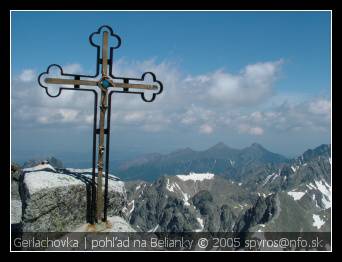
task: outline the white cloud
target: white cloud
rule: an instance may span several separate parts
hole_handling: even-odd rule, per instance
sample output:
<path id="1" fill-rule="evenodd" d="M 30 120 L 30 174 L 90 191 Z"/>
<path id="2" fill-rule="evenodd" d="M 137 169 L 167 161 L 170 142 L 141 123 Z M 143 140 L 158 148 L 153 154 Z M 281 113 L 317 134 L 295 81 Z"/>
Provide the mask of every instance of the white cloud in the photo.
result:
<path id="1" fill-rule="evenodd" d="M 246 124 L 241 124 L 239 127 L 239 131 L 242 133 L 246 133 L 251 135 L 255 135 L 258 136 L 263 135 L 264 131 L 263 128 L 262 128 L 258 126 L 250 126 Z"/>
<path id="2" fill-rule="evenodd" d="M 318 99 L 309 103 L 309 111 L 313 113 L 313 114 L 324 115 L 330 115 L 331 111 L 331 101 L 326 99 Z"/>
<path id="3" fill-rule="evenodd" d="M 248 65 L 238 74 L 231 74 L 221 70 L 205 75 L 201 75 L 193 77 L 186 77 L 185 82 L 194 88 L 200 90 L 203 98 L 204 99 L 210 98 L 213 103 L 229 106 L 251 106 L 265 102 L 274 92 L 273 88 L 274 83 L 277 79 L 280 68 L 283 62 L 282 60 L 278 60 L 278 61 L 259 63 Z"/>
<path id="4" fill-rule="evenodd" d="M 69 109 L 62 109 L 58 110 L 58 111 L 61 116 L 61 121 L 64 122 L 72 122 L 76 120 L 79 112 L 77 110 Z"/>
<path id="5" fill-rule="evenodd" d="M 250 116 L 250 118 L 251 118 L 253 122 L 259 122 L 263 121 L 264 117 L 263 118 L 263 113 L 262 113 L 258 111 L 254 112 L 252 112 Z"/>
<path id="6" fill-rule="evenodd" d="M 124 118 L 124 121 L 129 122 L 139 122 L 143 120 L 145 116 L 145 113 L 143 112 L 132 111 L 134 112 L 129 112 L 125 114 L 123 118 Z"/>
<path id="7" fill-rule="evenodd" d="M 180 122 L 183 124 L 187 125 L 191 125 L 200 122 L 207 122 L 213 120 L 215 117 L 215 112 L 202 106 L 198 106 L 192 103 L 190 107 L 189 105 L 185 111 L 186 112 L 181 112 L 180 115 Z"/>
<path id="8" fill-rule="evenodd" d="M 330 112 L 331 103 L 330 100 L 322 98 L 316 98 L 298 103 L 294 103 L 286 102 L 274 110 L 278 115 L 272 122 L 278 130 L 285 131 L 297 131 L 305 129 L 309 131 L 317 131 L 319 132 L 324 131 L 328 131 L 330 128 L 331 117 Z"/>
<path id="9" fill-rule="evenodd" d="M 31 122 L 33 120 L 40 124 L 50 125 L 57 124 L 73 124 L 79 126 L 87 125 L 88 124 L 92 122 L 93 121 L 89 121 L 89 116 L 85 114 L 84 113 L 83 115 L 81 110 L 71 109 L 64 109 L 66 108 L 59 109 L 43 108 L 39 108 L 40 112 L 32 112 L 30 115 Z"/>
<path id="10" fill-rule="evenodd" d="M 163 130 L 164 128 L 164 126 L 160 124 L 146 124 L 142 126 L 143 130 L 145 130 L 145 131 L 154 133 L 155 132 L 159 132 Z"/>
<path id="11" fill-rule="evenodd" d="M 250 129 L 250 133 L 254 135 L 261 135 L 265 132 L 264 131 L 261 127 L 253 127 Z"/>
<path id="12" fill-rule="evenodd" d="M 84 71 L 81 65 L 77 63 L 72 63 L 74 64 L 70 64 L 63 66 L 63 71 L 64 73 L 73 74 L 79 74 L 84 73 Z"/>
<path id="13" fill-rule="evenodd" d="M 282 64 L 282 60 L 247 65 L 239 74 L 233 74 L 221 71 L 196 76 L 185 76 L 178 69 L 176 64 L 168 62 L 157 63 L 153 60 L 129 62 L 125 60 L 119 60 L 115 66 L 117 76 L 123 76 L 140 77 L 143 72 L 151 70 L 164 85 L 164 92 L 152 103 L 146 103 L 142 101 L 139 95 L 114 94 L 112 100 L 112 121 L 124 128 L 134 128 L 149 132 L 159 132 L 180 127 L 204 134 L 209 134 L 221 132 L 233 132 L 247 134 L 253 136 L 260 136 L 266 133 L 294 132 L 305 130 L 318 132 L 327 131 L 330 127 L 330 120 L 331 104 L 329 99 L 320 97 L 297 102 L 289 101 L 284 103 L 270 104 L 266 101 L 274 92 L 274 84 L 277 79 Z M 93 118 L 93 96 L 87 92 L 75 92 L 64 90 L 59 98 L 51 98 L 47 96 L 43 88 L 39 87 L 33 70 L 27 69 L 28 73 L 22 74 L 12 82 L 12 109 L 14 120 L 24 125 L 37 125 L 54 126 L 59 125 L 78 126 L 91 125 Z M 62 67 L 66 73 L 76 73 L 83 72 L 82 65 L 76 63 Z M 256 110 L 256 106 L 248 107 L 257 104 L 265 105 L 269 107 Z"/>
<path id="14" fill-rule="evenodd" d="M 204 124 L 200 126 L 199 131 L 200 133 L 205 134 L 210 134 L 214 131 L 213 127 L 207 124 Z"/>
<path id="15" fill-rule="evenodd" d="M 24 70 L 23 70 L 19 76 L 19 80 L 23 82 L 29 82 L 35 79 L 36 78 L 36 74 L 34 70 L 30 69 L 26 69 Z"/>

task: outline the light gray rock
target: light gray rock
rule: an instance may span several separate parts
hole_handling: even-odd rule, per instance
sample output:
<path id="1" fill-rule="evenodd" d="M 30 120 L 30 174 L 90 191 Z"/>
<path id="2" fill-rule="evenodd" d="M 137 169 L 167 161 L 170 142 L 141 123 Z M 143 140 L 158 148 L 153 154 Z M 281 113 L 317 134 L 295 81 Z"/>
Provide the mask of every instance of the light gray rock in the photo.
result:
<path id="1" fill-rule="evenodd" d="M 44 159 L 35 159 L 27 161 L 23 164 L 23 168 L 28 168 L 36 166 L 43 163 L 47 163 L 54 167 L 54 168 L 59 169 L 63 169 L 64 167 L 62 161 L 51 156 Z"/>
<path id="2" fill-rule="evenodd" d="M 19 165 L 15 163 L 12 163 L 11 166 L 11 228 L 12 232 L 16 232 L 21 231 L 21 225 L 22 209 L 22 205 L 20 196 L 19 191 L 20 178 L 22 173 L 22 171 Z"/>
<path id="3" fill-rule="evenodd" d="M 89 215 L 91 198 L 91 173 L 80 170 L 63 170 L 63 173 L 59 173 L 52 167 L 48 165 L 43 165 L 39 168 L 24 169 L 21 191 L 23 205 L 22 228 L 23 232 L 70 232 L 76 227 L 89 221 Z M 110 176 L 108 189 L 109 199 L 108 216 L 112 216 L 121 215 L 122 211 L 127 201 L 124 183 L 114 176 Z"/>
<path id="4" fill-rule="evenodd" d="M 13 179 L 11 181 L 11 199 L 14 200 L 20 200 L 19 187 L 19 182 Z"/>
<path id="5" fill-rule="evenodd" d="M 20 200 L 19 189 L 19 182 L 22 171 L 19 165 L 14 163 L 12 163 L 11 166 L 11 199 L 18 200 Z"/>
<path id="6" fill-rule="evenodd" d="M 14 163 L 12 163 L 11 166 L 11 176 L 12 180 L 17 181 L 19 181 L 20 176 L 21 172 L 21 168 L 18 164 Z"/>
<path id="7" fill-rule="evenodd" d="M 17 224 L 21 222 L 22 210 L 22 204 L 20 200 L 13 200 L 12 198 L 11 203 L 11 224 Z"/>

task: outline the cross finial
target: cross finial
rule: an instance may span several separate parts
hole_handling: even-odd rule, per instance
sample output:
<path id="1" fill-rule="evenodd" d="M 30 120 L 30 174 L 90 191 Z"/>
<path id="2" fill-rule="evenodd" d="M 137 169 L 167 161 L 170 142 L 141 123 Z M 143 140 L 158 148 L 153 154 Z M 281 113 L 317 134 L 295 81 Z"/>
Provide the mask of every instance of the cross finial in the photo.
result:
<path id="1" fill-rule="evenodd" d="M 45 89 L 47 94 L 52 97 L 58 97 L 63 89 L 73 89 L 67 86 L 75 86 L 72 88 L 79 88 L 82 86 L 93 89 L 99 86 L 101 82 L 105 88 L 113 88 L 113 92 L 140 94 L 142 98 L 145 102 L 151 102 L 155 99 L 157 95 L 161 93 L 163 89 L 163 85 L 152 72 L 144 72 L 140 78 L 120 77 L 114 75 L 113 70 L 113 60 L 114 50 L 120 47 L 121 43 L 121 39 L 118 35 L 114 33 L 111 27 L 104 25 L 94 32 L 89 37 L 89 41 L 92 46 L 96 47 L 97 52 L 96 59 L 96 73 L 93 75 L 69 74 L 63 71 L 62 67 L 56 64 L 53 64 L 48 67 L 46 71 L 41 74 L 38 79 L 39 84 Z M 51 69 L 58 69 L 58 75 L 51 76 Z M 58 92 L 54 94 L 49 88 L 54 88 L 59 87 Z M 152 82 L 146 84 L 146 79 L 150 75 Z M 151 92 L 152 90 L 152 93 L 149 98 L 144 90 Z M 101 77 L 99 78 L 100 73 L 101 73 Z"/>

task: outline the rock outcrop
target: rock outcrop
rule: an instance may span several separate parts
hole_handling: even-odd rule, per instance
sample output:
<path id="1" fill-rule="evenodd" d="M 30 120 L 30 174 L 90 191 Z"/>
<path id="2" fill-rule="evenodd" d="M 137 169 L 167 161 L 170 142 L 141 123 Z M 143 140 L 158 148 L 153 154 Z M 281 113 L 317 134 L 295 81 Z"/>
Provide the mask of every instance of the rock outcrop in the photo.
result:
<path id="1" fill-rule="evenodd" d="M 277 209 L 277 194 L 273 194 L 266 197 L 259 197 L 255 204 L 249 209 L 248 209 L 239 221 L 236 226 L 235 231 L 238 232 L 245 232 L 249 231 L 252 227 L 258 224 L 264 224 L 268 222 L 276 215 Z"/>
<path id="2" fill-rule="evenodd" d="M 55 168 L 62 169 L 64 168 L 62 161 L 52 156 L 45 159 L 35 159 L 27 161 L 23 164 L 23 168 L 30 168 L 38 165 L 43 163 L 47 163 L 51 165 L 51 166 Z"/>
<path id="3" fill-rule="evenodd" d="M 21 225 L 22 207 L 21 200 L 19 192 L 20 176 L 22 171 L 20 166 L 17 164 L 13 163 L 11 166 L 11 226 L 13 231 L 17 231 L 20 230 Z"/>
<path id="4" fill-rule="evenodd" d="M 239 215 L 243 214 L 252 204 L 253 196 L 239 185 L 219 176 L 215 176 L 209 173 L 192 173 L 188 175 L 164 176 L 151 184 L 145 182 L 126 182 L 126 186 L 128 198 L 128 207 L 130 222 L 136 229 L 145 232 L 232 232 L 235 223 Z"/>
<path id="5" fill-rule="evenodd" d="M 79 226 L 89 221 L 91 197 L 91 169 L 58 169 L 47 163 L 45 163 L 29 168 L 23 169 L 21 188 L 21 198 L 23 206 L 22 223 L 22 232 L 68 232 L 72 231 Z M 118 216 L 122 215 L 122 210 L 125 206 L 127 201 L 124 183 L 114 176 L 110 175 L 109 178 L 108 195 L 109 201 L 108 212 L 108 216 Z"/>

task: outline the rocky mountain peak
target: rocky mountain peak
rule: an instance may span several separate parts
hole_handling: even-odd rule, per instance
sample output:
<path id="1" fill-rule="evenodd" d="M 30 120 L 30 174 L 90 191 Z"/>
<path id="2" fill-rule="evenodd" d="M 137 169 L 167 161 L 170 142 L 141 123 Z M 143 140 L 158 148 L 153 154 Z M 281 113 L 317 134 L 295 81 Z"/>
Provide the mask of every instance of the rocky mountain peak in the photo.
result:
<path id="1" fill-rule="evenodd" d="M 329 157 L 331 153 L 331 145 L 329 144 L 323 144 L 313 149 L 309 149 L 304 152 L 302 156 L 304 161 L 308 161 L 318 156 L 325 156 Z"/>
<path id="2" fill-rule="evenodd" d="M 228 146 L 222 142 L 220 142 L 211 147 L 211 149 L 218 149 L 227 148 Z"/>
<path id="3" fill-rule="evenodd" d="M 265 149 L 261 144 L 257 143 L 252 143 L 250 147 L 255 148 L 262 149 L 266 150 Z"/>

